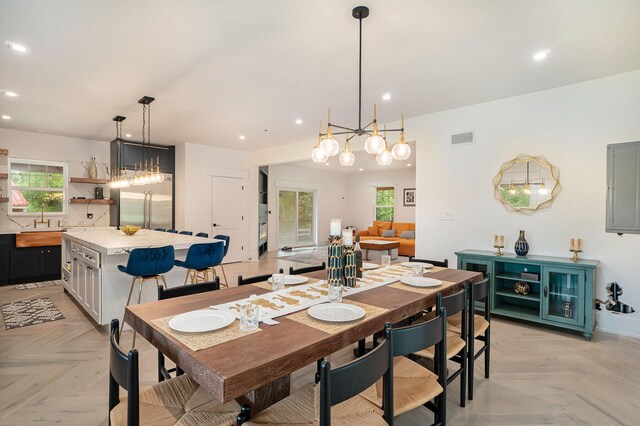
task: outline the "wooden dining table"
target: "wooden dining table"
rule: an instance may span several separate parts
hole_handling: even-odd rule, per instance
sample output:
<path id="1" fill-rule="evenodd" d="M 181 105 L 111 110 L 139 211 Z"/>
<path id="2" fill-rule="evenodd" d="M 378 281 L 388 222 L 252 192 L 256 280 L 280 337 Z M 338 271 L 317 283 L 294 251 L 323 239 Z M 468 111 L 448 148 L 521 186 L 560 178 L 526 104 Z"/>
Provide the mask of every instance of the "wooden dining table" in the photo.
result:
<path id="1" fill-rule="evenodd" d="M 153 320 L 183 313 L 266 293 L 271 291 L 258 285 L 248 285 L 148 303 L 126 306 L 124 319 L 129 325 L 222 403 L 234 400 L 251 405 L 252 413 L 256 413 L 283 398 L 289 394 L 289 377 L 291 373 L 355 343 L 383 329 L 386 322 L 397 323 L 435 305 L 437 291 L 446 296 L 459 291 L 465 282 L 482 280 L 481 273 L 454 269 L 443 269 L 426 275 L 447 282 L 428 295 L 408 290 L 383 286 L 344 297 L 345 302 L 352 301 L 387 309 L 383 314 L 361 320 L 351 327 L 333 334 L 284 317 L 277 317 L 278 325 L 259 324 L 262 331 L 196 351 L 192 350 L 154 324 Z M 325 279 L 327 270 L 305 274 L 309 278 Z"/>

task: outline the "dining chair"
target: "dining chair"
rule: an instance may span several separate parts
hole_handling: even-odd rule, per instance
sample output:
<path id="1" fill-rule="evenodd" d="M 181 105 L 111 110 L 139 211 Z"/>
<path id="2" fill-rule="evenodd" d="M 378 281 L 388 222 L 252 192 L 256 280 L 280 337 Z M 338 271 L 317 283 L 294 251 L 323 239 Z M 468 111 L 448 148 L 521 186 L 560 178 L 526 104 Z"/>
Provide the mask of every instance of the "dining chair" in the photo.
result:
<path id="1" fill-rule="evenodd" d="M 291 266 L 289 269 L 289 275 L 295 275 L 319 271 L 326 269 L 326 262 L 322 262 L 322 263 L 323 264 L 314 266 L 306 267 L 295 269 Z"/>
<path id="2" fill-rule="evenodd" d="M 460 407 L 466 407 L 467 371 L 467 321 L 462 321 L 460 331 L 456 331 L 448 329 L 446 333 L 446 359 L 455 362 L 461 367 L 447 376 L 447 385 L 452 383 L 456 378 L 460 377 Z M 461 291 L 445 297 L 438 293 L 435 312 L 439 312 L 444 307 L 448 315 L 460 313 L 461 317 L 467 319 L 468 296 L 467 285 L 466 283 Z M 432 360 L 437 357 L 434 346 L 415 352 L 414 355 Z M 418 323 L 425 321 L 434 313 L 428 313 L 416 321 Z"/>
<path id="3" fill-rule="evenodd" d="M 200 279 L 205 282 L 209 281 L 209 270 L 215 266 L 219 265 L 223 258 L 224 246 L 222 242 L 210 242 L 212 243 L 192 244 L 189 248 L 185 260 L 175 260 L 175 265 L 187 269 L 187 271 L 183 285 L 187 285 L 187 280 L 191 279 L 191 284 L 197 283 Z"/>
<path id="4" fill-rule="evenodd" d="M 410 262 L 416 262 L 429 263 L 435 266 L 441 267 L 448 268 L 448 263 L 449 265 L 448 259 L 445 258 L 443 261 L 434 260 L 420 259 L 413 257 L 410 256 L 409 259 Z"/>
<path id="5" fill-rule="evenodd" d="M 180 231 L 179 234 L 183 235 L 192 236 L 193 234 L 193 232 L 191 231 Z"/>
<path id="6" fill-rule="evenodd" d="M 484 354 L 485 379 L 490 377 L 490 368 L 491 318 L 490 276 L 487 274 L 481 281 L 470 286 L 469 298 L 468 357 L 468 394 L 469 400 L 473 400 L 474 382 L 474 374 L 475 360 Z M 482 306 L 481 315 L 475 314 L 476 302 L 482 302 Z M 476 352 L 475 345 L 476 340 L 483 342 L 483 346 Z"/>
<path id="7" fill-rule="evenodd" d="M 177 234 L 178 232 L 178 231 L 174 229 L 170 229 L 165 232 L 170 233 Z"/>
<path id="8" fill-rule="evenodd" d="M 388 323 L 385 328 L 385 332 L 389 331 L 391 337 L 393 360 L 393 412 L 396 417 L 422 406 L 426 407 L 434 413 L 435 424 L 446 425 L 446 395 L 447 381 L 446 348 L 447 344 L 446 321 L 446 309 L 441 308 L 438 315 L 427 321 L 393 329 Z M 423 349 L 435 346 L 436 357 L 433 372 L 407 357 Z M 360 394 L 378 407 L 384 407 L 384 402 L 381 392 L 381 384 L 379 380 Z"/>
<path id="9" fill-rule="evenodd" d="M 195 235 L 197 237 L 208 238 L 208 233 L 202 232 L 200 232 Z"/>
<path id="10" fill-rule="evenodd" d="M 166 232 L 166 229 L 164 228 L 154 228 L 154 231 L 165 232 Z"/>
<path id="11" fill-rule="evenodd" d="M 261 275 L 245 278 L 244 279 L 242 275 L 238 275 L 238 286 L 240 286 L 250 284 L 267 281 L 270 277 L 271 279 L 272 274 L 263 274 L 265 275 Z M 279 273 L 284 273 L 284 271 L 281 267 L 278 272 Z"/>
<path id="12" fill-rule="evenodd" d="M 163 300 L 168 299 L 218 290 L 220 289 L 219 281 L 219 277 L 215 277 L 214 281 L 195 284 L 188 286 L 177 287 L 166 289 L 163 287 L 158 287 L 158 300 Z M 165 366 L 165 355 L 160 351 L 158 351 L 158 380 L 159 382 L 170 379 L 171 377 L 170 373 L 175 373 L 176 377 L 183 374 L 183 372 L 177 364 L 175 368 L 167 369 Z"/>
<path id="13" fill-rule="evenodd" d="M 138 297 L 138 304 L 140 303 L 143 283 L 148 280 L 155 279 L 157 287 L 160 287 L 159 278 L 163 281 L 165 288 L 167 285 L 163 274 L 167 273 L 173 268 L 175 260 L 175 253 L 173 245 L 154 248 L 140 248 L 131 250 L 126 265 L 117 265 L 118 270 L 133 277 L 127 301 L 126 306 L 130 304 L 133 291 L 137 280 L 139 282 Z M 135 347 L 136 333 L 134 329 L 132 347 Z M 123 322 L 122 327 L 124 327 L 124 313 L 123 316 Z"/>
<path id="14" fill-rule="evenodd" d="M 226 256 L 228 252 L 230 245 L 230 237 L 226 235 L 220 234 L 214 236 L 214 239 L 222 240 L 225 242 L 224 249 L 224 254 L 223 261 Z M 228 288 L 228 283 L 226 275 L 224 268 L 224 264 L 220 263 L 220 267 L 222 271 L 225 282 L 224 284 L 226 288 L 227 286 Z"/>
<path id="15" fill-rule="evenodd" d="M 109 399 L 109 425 L 125 425 L 129 426 L 167 424 L 190 424 L 205 423 L 209 425 L 224 426 L 240 423 L 248 416 L 248 406 L 241 407 L 237 402 L 220 403 L 210 394 L 186 374 L 140 389 L 139 384 L 139 355 L 135 348 L 126 353 L 119 345 L 119 321 L 113 318 L 110 329 Z M 118 395 L 121 387 L 127 391 L 127 396 L 122 398 Z"/>
<path id="16" fill-rule="evenodd" d="M 366 355 L 337 368 L 332 369 L 329 361 L 322 361 L 319 384 L 310 384 L 298 391 L 262 411 L 244 425 L 281 425 L 286 424 L 330 426 L 332 422 L 343 425 L 393 425 L 393 373 L 392 338 L 387 330 L 387 338 L 375 349 Z M 383 410 L 359 394 L 382 378 L 382 388 Z"/>

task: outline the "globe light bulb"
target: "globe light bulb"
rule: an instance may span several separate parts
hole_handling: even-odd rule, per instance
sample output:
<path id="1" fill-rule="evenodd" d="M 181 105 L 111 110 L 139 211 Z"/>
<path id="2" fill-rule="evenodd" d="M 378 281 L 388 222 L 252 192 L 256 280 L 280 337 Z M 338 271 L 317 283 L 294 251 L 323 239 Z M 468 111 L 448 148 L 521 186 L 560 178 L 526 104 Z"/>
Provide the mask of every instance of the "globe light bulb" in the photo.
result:
<path id="1" fill-rule="evenodd" d="M 548 190 L 547 190 L 545 185 L 543 182 L 538 189 L 538 194 L 542 195 L 546 195 L 548 194 Z"/>
<path id="2" fill-rule="evenodd" d="M 390 152 L 388 148 L 383 150 L 383 151 L 376 155 L 376 160 L 377 164 L 383 166 L 387 166 L 391 164 L 393 160 L 393 157 L 391 152 Z"/>
<path id="3" fill-rule="evenodd" d="M 326 152 L 322 146 L 317 145 L 313 150 L 311 155 L 312 159 L 315 163 L 323 163 L 327 161 L 328 157 L 328 156 Z"/>
<path id="4" fill-rule="evenodd" d="M 515 186 L 513 185 L 510 186 L 508 191 L 510 195 L 515 195 L 517 191 Z"/>
<path id="5" fill-rule="evenodd" d="M 329 157 L 337 155 L 340 149 L 339 145 L 336 139 L 331 136 L 330 137 L 324 138 L 321 142 L 321 146 Z"/>
<path id="6" fill-rule="evenodd" d="M 355 155 L 350 150 L 348 151 L 345 150 L 340 154 L 339 159 L 339 163 L 343 166 L 352 166 L 355 162 Z"/>
<path id="7" fill-rule="evenodd" d="M 528 184 L 523 187 L 523 191 L 521 191 L 525 194 L 530 195 L 531 193 L 531 189 L 530 184 L 529 186 Z"/>
<path id="8" fill-rule="evenodd" d="M 411 148 L 409 144 L 404 142 L 398 142 L 393 146 L 392 151 L 392 155 L 395 160 L 406 160 L 410 157 L 411 153 Z"/>
<path id="9" fill-rule="evenodd" d="M 385 150 L 385 140 L 379 135 L 375 134 L 368 137 L 365 142 L 365 149 L 367 153 L 372 154 L 379 154 Z"/>

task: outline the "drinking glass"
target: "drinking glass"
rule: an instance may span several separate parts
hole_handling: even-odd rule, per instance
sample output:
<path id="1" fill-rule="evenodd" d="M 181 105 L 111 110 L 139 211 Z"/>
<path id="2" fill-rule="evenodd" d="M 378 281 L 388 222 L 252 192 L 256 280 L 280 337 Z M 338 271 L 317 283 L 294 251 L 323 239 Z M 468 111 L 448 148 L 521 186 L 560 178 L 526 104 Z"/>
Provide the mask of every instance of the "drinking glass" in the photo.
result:
<path id="1" fill-rule="evenodd" d="M 241 331 L 252 331 L 258 329 L 259 325 L 259 306 L 249 303 L 247 303 L 240 306 L 240 323 L 239 327 Z"/>
<path id="2" fill-rule="evenodd" d="M 285 280 L 285 274 L 277 273 L 278 274 L 273 274 L 271 278 L 272 282 L 272 290 L 275 291 L 281 290 L 284 288 Z"/>
<path id="3" fill-rule="evenodd" d="M 391 265 L 391 256 L 389 255 L 381 255 L 381 266 L 383 267 L 387 267 Z"/>
<path id="4" fill-rule="evenodd" d="M 342 300 L 342 284 L 340 283 L 334 284 L 336 283 L 329 283 L 328 286 L 328 297 L 330 302 L 336 303 L 340 303 Z"/>
<path id="5" fill-rule="evenodd" d="M 412 265 L 412 273 L 414 277 L 422 277 L 424 274 L 424 266 L 421 264 L 416 264 Z"/>

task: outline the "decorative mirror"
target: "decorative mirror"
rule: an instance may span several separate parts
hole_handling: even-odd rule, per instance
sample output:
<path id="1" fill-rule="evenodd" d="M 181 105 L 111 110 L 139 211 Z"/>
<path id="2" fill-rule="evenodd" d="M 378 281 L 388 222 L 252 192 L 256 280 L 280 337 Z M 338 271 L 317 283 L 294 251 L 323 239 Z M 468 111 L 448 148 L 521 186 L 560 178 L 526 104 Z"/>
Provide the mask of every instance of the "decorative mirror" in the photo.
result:
<path id="1" fill-rule="evenodd" d="M 559 169 L 551 164 L 544 156 L 532 156 L 521 154 L 512 160 L 503 164 L 500 171 L 493 180 L 495 191 L 495 197 L 509 210 L 528 214 L 540 209 L 548 208 L 561 190 L 559 179 Z"/>

